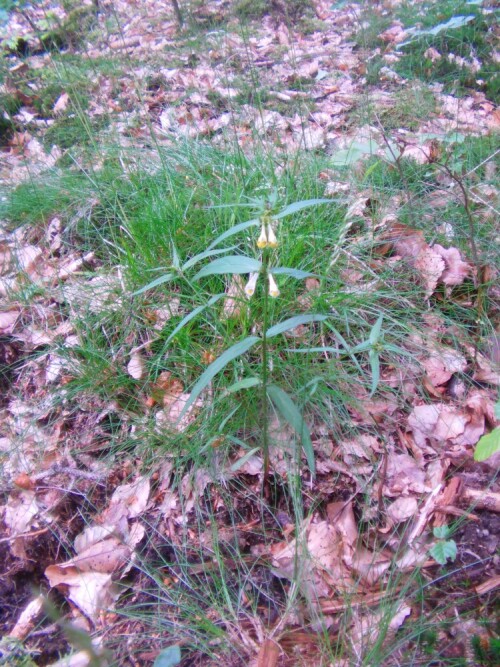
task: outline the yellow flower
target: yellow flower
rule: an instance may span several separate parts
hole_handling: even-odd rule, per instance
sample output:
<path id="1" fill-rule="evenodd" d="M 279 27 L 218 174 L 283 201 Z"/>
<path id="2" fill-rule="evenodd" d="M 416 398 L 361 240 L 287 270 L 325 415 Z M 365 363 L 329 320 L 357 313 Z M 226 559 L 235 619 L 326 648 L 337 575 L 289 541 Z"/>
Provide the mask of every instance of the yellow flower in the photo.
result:
<path id="1" fill-rule="evenodd" d="M 277 247 L 278 243 L 277 238 L 270 224 L 267 227 L 267 244 L 268 246 L 273 248 Z"/>
<path id="2" fill-rule="evenodd" d="M 280 293 L 280 292 L 276 283 L 272 275 L 273 274 L 269 274 L 269 295 L 274 298 L 278 297 Z"/>
<path id="3" fill-rule="evenodd" d="M 264 224 L 263 224 L 260 235 L 257 241 L 257 247 L 259 248 L 263 248 L 267 247 L 268 243 L 268 240 L 266 232 L 266 228 Z"/>
<path id="4" fill-rule="evenodd" d="M 247 296 L 250 297 L 254 294 L 258 277 L 260 272 L 250 273 L 249 279 L 246 285 L 245 286 L 244 291 Z"/>

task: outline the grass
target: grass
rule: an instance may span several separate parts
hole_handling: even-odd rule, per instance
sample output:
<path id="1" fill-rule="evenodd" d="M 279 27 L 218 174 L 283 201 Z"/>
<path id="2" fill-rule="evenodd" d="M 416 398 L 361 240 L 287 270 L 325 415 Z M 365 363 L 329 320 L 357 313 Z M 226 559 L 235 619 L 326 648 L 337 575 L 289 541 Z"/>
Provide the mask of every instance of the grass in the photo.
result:
<path id="1" fill-rule="evenodd" d="M 443 342 L 459 349 L 476 336 L 477 311 L 469 306 L 478 288 L 469 279 L 462 300 L 439 290 L 429 298 L 414 271 L 379 254 L 385 242 L 374 231 L 387 210 L 432 241 L 454 246 L 470 257 L 470 218 L 459 193 L 437 209 L 430 199 L 448 188 L 437 165 L 404 159 L 395 164 L 375 156 L 345 168 L 335 168 L 325 151 L 282 155 L 260 142 L 247 152 L 185 139 L 168 146 L 154 144 L 121 148 L 114 140 L 113 118 L 108 129 L 85 119 L 96 88 L 89 71 L 118 79 L 123 70 L 104 59 L 95 65 L 67 59 L 39 77 L 40 109 L 48 114 L 60 93 L 71 88 L 71 109 L 44 134 L 46 146 L 56 143 L 66 151 L 64 159 L 42 178 L 34 178 L 10 192 L 1 212 L 12 228 L 29 227 L 41 234 L 54 215 L 63 221 L 61 259 L 73 251 L 94 253 L 95 267 L 83 267 L 78 280 L 37 286 L 36 299 L 46 299 L 71 321 L 77 341 L 71 348 L 57 342 L 41 351 L 60 354 L 65 363 L 64 384 L 53 386 L 54 403 L 75 416 L 82 405 L 109 412 L 93 435 L 102 445 L 99 456 L 129 473 L 155 474 L 155 503 L 171 499 L 162 510 L 147 515 L 147 539 L 117 609 L 118 623 L 135 636 L 131 650 L 118 633 L 108 639 L 119 665 L 128 651 L 139 663 L 144 652 L 177 643 L 199 664 L 246 664 L 283 618 L 298 616 L 290 631 L 284 624 L 276 636 L 292 664 L 328 665 L 344 659 L 360 665 L 421 664 L 462 665 L 443 640 L 453 623 L 455 604 L 465 620 L 470 613 L 468 591 L 452 583 L 457 566 L 450 564 L 437 571 L 419 567 L 403 575 L 392 552 L 385 593 L 370 611 L 357 605 L 357 595 L 367 587 L 358 575 L 338 597 L 346 604 L 333 619 L 303 587 L 311 560 L 299 538 L 294 575 L 278 574 L 272 550 L 301 532 L 305 520 L 326 517 L 329 502 L 353 499 L 360 544 L 378 553 L 405 538 L 403 526 L 393 527 L 384 537 L 377 531 L 391 498 L 377 499 L 382 452 L 366 459 L 353 453 L 351 477 L 327 466 L 338 443 L 373 434 L 386 448 L 392 431 L 409 413 L 415 401 L 428 402 L 414 336 L 426 330 L 428 310 L 444 321 Z M 228 288 L 227 276 L 213 275 L 194 281 L 194 275 L 210 258 L 161 286 L 136 294 L 143 286 L 205 250 L 215 237 L 257 214 L 246 206 L 251 198 L 277 196 L 277 210 L 291 203 L 323 197 L 325 184 L 319 174 L 333 171 L 335 178 L 351 182 L 351 193 L 284 218 L 278 225 L 279 264 L 318 275 L 311 288 L 289 276 L 278 276 L 279 299 L 265 301 L 261 283 L 253 299 L 237 298 L 239 312 L 225 318 L 222 298 L 175 332 L 185 316 Z M 313 431 L 320 470 L 315 494 L 299 440 L 274 406 L 270 406 L 271 467 L 277 470 L 264 497 L 257 474 L 232 470 L 235 460 L 262 444 L 261 388 L 228 394 L 233 383 L 259 373 L 260 356 L 256 348 L 232 362 L 213 378 L 193 421 L 183 432 L 157 418 L 163 397 L 159 384 L 167 377 L 188 392 L 214 358 L 248 335 L 262 335 L 265 317 L 269 325 L 312 311 L 330 318 L 269 341 L 271 379 L 291 395 Z M 495 152 L 494 136 L 470 137 L 444 148 L 443 162 L 452 166 L 468 188 L 496 179 L 487 166 Z M 435 109 L 434 96 L 423 84 L 397 93 L 393 107 L 378 117 L 386 133 L 402 128 L 413 131 Z M 383 418 L 365 413 L 374 374 L 368 351 L 347 354 L 340 341 L 356 347 L 368 339 L 381 313 L 384 319 L 376 400 L 396 407 Z M 241 75 L 241 94 L 230 105 L 252 104 L 262 111 L 272 105 L 254 70 Z M 496 261 L 491 242 L 494 220 L 477 223 L 474 238 L 483 261 Z M 233 254 L 256 256 L 257 229 L 251 228 L 225 242 Z M 494 658 L 497 645 L 474 634 L 466 638 L 480 665 Z M 380 15 L 358 35 L 359 45 L 373 48 L 389 17 Z M 345 216 L 356 193 L 369 192 L 371 213 L 351 221 Z M 457 4 L 443 3 L 421 21 L 431 26 L 456 14 Z M 140 346 L 146 370 L 137 380 L 127 371 L 131 351 Z M 411 622 L 393 632 L 388 625 L 404 602 L 412 606 Z M 374 633 L 354 641 L 352 623 L 371 613 Z M 240 2 L 236 9 L 247 18 L 258 18 L 265 8 Z M 406 23 L 418 20 L 413 3 L 402 4 Z M 478 325 L 485 334 L 494 330 L 486 308 Z M 444 581 L 454 593 L 453 602 L 437 593 Z M 481 23 L 474 26 L 474 40 L 487 39 Z M 342 348 L 340 352 L 303 352 L 314 347 Z M 471 213 L 478 222 L 483 208 L 475 201 Z M 459 378 L 469 387 L 476 382 L 465 372 Z M 463 44 L 471 37 L 454 31 Z M 312 82 L 297 81 L 300 90 Z M 78 457 L 78 442 L 70 451 Z"/>

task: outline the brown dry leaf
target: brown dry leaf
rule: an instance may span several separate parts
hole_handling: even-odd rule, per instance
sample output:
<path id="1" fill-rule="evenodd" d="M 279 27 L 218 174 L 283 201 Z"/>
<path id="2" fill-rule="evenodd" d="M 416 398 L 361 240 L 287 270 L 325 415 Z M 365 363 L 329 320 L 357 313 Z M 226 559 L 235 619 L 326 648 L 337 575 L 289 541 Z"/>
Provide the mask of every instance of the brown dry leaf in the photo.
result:
<path id="1" fill-rule="evenodd" d="M 442 275 L 446 267 L 443 257 L 431 247 L 427 247 L 421 250 L 413 264 L 414 268 L 419 272 L 424 284 L 427 298 L 431 296 L 435 290 Z"/>
<path id="2" fill-rule="evenodd" d="M 113 582 L 112 575 L 98 572 L 79 572 L 76 567 L 68 566 L 53 565 L 46 568 L 45 573 L 51 587 L 59 587 L 63 593 L 67 591 L 67 597 L 85 614 L 93 621 L 97 622 L 102 611 L 111 610 L 119 596 L 118 588 Z"/>
<path id="3" fill-rule="evenodd" d="M 131 483 L 122 485 L 116 488 L 111 498 L 110 506 L 104 512 L 101 517 L 103 522 L 116 526 L 123 517 L 129 519 L 137 517 L 143 513 L 146 508 L 149 499 L 150 491 L 150 480 L 146 477 L 139 477 L 136 481 Z"/>
<path id="4" fill-rule="evenodd" d="M 415 406 L 408 419 L 408 426 L 412 431 L 416 444 L 420 446 L 424 446 L 428 440 L 433 444 L 444 446 L 447 440 L 451 440 L 463 434 L 468 420 L 465 414 L 459 412 L 455 407 L 441 403 L 436 403 L 431 405 L 425 405 Z"/>
<path id="5" fill-rule="evenodd" d="M 68 93 L 62 93 L 56 101 L 53 107 L 53 111 L 54 115 L 58 115 L 63 113 L 67 108 L 70 99 Z"/>
<path id="6" fill-rule="evenodd" d="M 425 369 L 427 377 L 435 388 L 448 382 L 455 373 L 463 372 L 467 366 L 467 361 L 464 356 L 452 348 L 440 347 L 431 344 L 430 349 L 432 356 L 420 362 Z"/>
<path id="7" fill-rule="evenodd" d="M 387 507 L 386 512 L 388 517 L 394 523 L 398 523 L 406 520 L 415 515 L 418 509 L 418 504 L 416 498 L 412 496 L 408 497 L 401 496 Z"/>
<path id="8" fill-rule="evenodd" d="M 462 284 L 465 279 L 471 274 L 472 270 L 471 265 L 463 261 L 459 250 L 453 247 L 449 248 L 445 248 L 438 244 L 433 244 L 432 249 L 441 255 L 445 262 L 445 269 L 440 278 L 440 281 L 447 286 L 454 286 Z"/>
<path id="9" fill-rule="evenodd" d="M 132 352 L 130 360 L 127 366 L 127 371 L 130 376 L 137 380 L 141 380 L 145 373 L 145 361 L 142 355 L 138 352 Z"/>
<path id="10" fill-rule="evenodd" d="M 411 612 L 411 607 L 401 601 L 395 610 L 390 608 L 384 611 L 373 613 L 360 614 L 357 610 L 354 616 L 354 626 L 349 633 L 349 637 L 355 648 L 356 654 L 362 656 L 366 654 L 377 640 L 380 634 L 384 632 L 384 643 L 390 642 L 393 639 L 395 634 L 404 622 Z"/>
<path id="11" fill-rule="evenodd" d="M 32 522 L 39 510 L 34 491 L 29 489 L 14 492 L 9 495 L 4 515 L 4 521 L 9 531 L 9 536 L 14 537 L 26 532 L 30 529 Z"/>
<path id="12" fill-rule="evenodd" d="M 384 486 L 384 495 L 394 497 L 402 494 L 407 496 L 411 492 L 419 494 L 423 493 L 429 490 L 427 485 L 425 472 L 419 467 L 414 459 L 407 454 L 398 454 L 391 452 L 388 457 L 387 463 L 386 480 Z"/>
<path id="13" fill-rule="evenodd" d="M 43 595 L 39 595 L 35 599 L 30 601 L 24 609 L 18 619 L 14 627 L 7 636 L 20 640 L 23 640 L 33 629 L 38 620 L 41 615 L 43 608 L 44 599 Z"/>
<path id="14" fill-rule="evenodd" d="M 0 312 L 0 333 L 3 335 L 8 335 L 12 334 L 21 311 L 16 309 L 5 311 Z"/>

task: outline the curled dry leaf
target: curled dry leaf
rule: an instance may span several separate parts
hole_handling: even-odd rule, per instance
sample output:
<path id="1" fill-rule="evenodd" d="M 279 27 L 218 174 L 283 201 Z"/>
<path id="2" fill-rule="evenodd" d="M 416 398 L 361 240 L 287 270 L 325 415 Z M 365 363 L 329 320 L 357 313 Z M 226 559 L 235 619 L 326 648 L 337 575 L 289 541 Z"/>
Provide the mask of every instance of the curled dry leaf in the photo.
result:
<path id="1" fill-rule="evenodd" d="M 428 441 L 432 446 L 446 447 L 447 443 L 455 445 L 475 445 L 485 430 L 485 415 L 489 418 L 492 413 L 491 401 L 483 392 L 472 392 L 466 402 L 464 408 L 460 409 L 453 406 L 441 403 L 436 403 L 432 405 L 421 405 L 414 408 L 408 419 L 408 424 L 413 433 L 415 443 L 423 448 Z"/>
<path id="2" fill-rule="evenodd" d="M 419 467 L 414 459 L 407 454 L 396 454 L 391 452 L 388 457 L 387 463 L 386 478 L 384 486 L 384 494 L 393 497 L 402 494 L 407 495 L 411 492 L 419 494 L 429 490 L 426 484 L 426 476 L 424 471 Z"/>
<path id="3" fill-rule="evenodd" d="M 20 615 L 14 627 L 10 632 L 8 636 L 20 640 L 24 639 L 34 627 L 42 613 L 44 600 L 44 596 L 40 595 L 29 602 Z"/>
<path id="4" fill-rule="evenodd" d="M 111 498 L 110 506 L 102 513 L 102 522 L 113 525 L 117 525 L 121 518 L 131 519 L 140 516 L 146 508 L 149 499 L 150 489 L 150 480 L 146 477 L 139 477 L 135 482 L 122 485 L 116 488 Z"/>
<path id="5" fill-rule="evenodd" d="M 0 312 L 0 334 L 5 335 L 10 335 L 14 330 L 15 326 L 20 314 L 20 311 L 16 309 Z"/>
<path id="6" fill-rule="evenodd" d="M 119 596 L 118 590 L 112 579 L 112 575 L 93 571 L 83 572 L 72 566 L 51 565 L 45 571 L 45 575 L 49 581 L 50 586 L 61 588 L 62 592 L 67 592 L 67 597 L 85 614 L 93 621 L 98 622 L 101 611 L 112 609 Z"/>
<path id="7" fill-rule="evenodd" d="M 471 274 L 472 269 L 471 265 L 463 261 L 459 250 L 453 247 L 449 248 L 445 248 L 438 244 L 434 244 L 431 248 L 442 257 L 445 263 L 445 269 L 440 278 L 440 282 L 447 286 L 454 286 L 462 284 L 465 279 Z"/>
<path id="8" fill-rule="evenodd" d="M 421 250 L 413 264 L 414 268 L 419 272 L 425 288 L 427 298 L 433 294 L 444 271 L 446 266 L 443 257 L 431 247 L 427 247 Z"/>
<path id="9" fill-rule="evenodd" d="M 437 387 L 448 382 L 454 373 L 463 372 L 467 366 L 467 361 L 464 356 L 451 348 L 432 346 L 430 351 L 432 356 L 420 362 L 425 369 L 427 377 L 434 386 Z"/>
<path id="10" fill-rule="evenodd" d="M 4 515 L 4 521 L 12 538 L 29 530 L 33 520 L 38 513 L 39 509 L 35 496 L 35 491 L 28 489 L 13 492 L 9 496 Z"/>
<path id="11" fill-rule="evenodd" d="M 416 498 L 412 496 L 408 497 L 401 496 L 388 506 L 386 512 L 388 517 L 395 523 L 402 522 L 415 515 L 418 509 L 418 504 Z"/>
<path id="12" fill-rule="evenodd" d="M 143 357 L 140 352 L 133 352 L 127 366 L 127 371 L 130 376 L 137 380 L 141 380 L 145 373 L 145 362 Z"/>

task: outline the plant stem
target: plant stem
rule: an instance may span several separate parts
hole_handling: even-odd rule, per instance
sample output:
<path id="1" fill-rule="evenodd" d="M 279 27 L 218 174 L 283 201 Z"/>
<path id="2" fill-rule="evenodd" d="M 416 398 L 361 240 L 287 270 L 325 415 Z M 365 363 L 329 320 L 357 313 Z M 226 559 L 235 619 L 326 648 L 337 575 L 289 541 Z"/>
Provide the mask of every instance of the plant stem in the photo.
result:
<path id="1" fill-rule="evenodd" d="M 263 279 L 262 283 L 264 291 L 263 302 L 263 328 L 261 350 L 261 362 L 262 368 L 261 373 L 262 385 L 262 445 L 264 466 L 263 477 L 263 489 L 265 494 L 268 485 L 269 465 L 269 438 L 268 415 L 268 398 L 267 394 L 268 376 L 268 358 L 267 339 L 269 294 L 268 279 L 269 251 L 264 248 L 263 255 L 262 268 L 261 270 Z"/>

